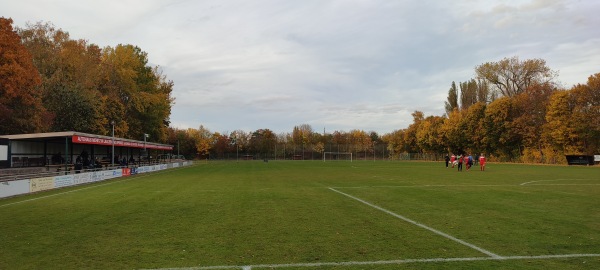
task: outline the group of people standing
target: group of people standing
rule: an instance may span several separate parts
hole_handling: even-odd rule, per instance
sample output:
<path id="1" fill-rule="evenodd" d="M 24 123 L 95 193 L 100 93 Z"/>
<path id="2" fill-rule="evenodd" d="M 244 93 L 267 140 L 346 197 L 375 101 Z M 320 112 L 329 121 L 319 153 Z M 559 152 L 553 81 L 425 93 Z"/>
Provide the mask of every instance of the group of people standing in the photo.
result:
<path id="1" fill-rule="evenodd" d="M 126 156 L 122 156 L 120 157 L 115 155 L 113 161 L 110 154 L 106 158 L 101 161 L 97 156 L 90 158 L 89 154 L 84 150 L 76 159 L 75 164 L 76 170 L 86 169 L 103 168 L 103 162 L 107 164 L 114 164 L 120 166 L 127 166 L 136 164 L 133 155 L 127 160 Z"/>
<path id="2" fill-rule="evenodd" d="M 453 169 L 456 165 L 458 167 L 458 171 L 462 171 L 463 167 L 463 163 L 465 165 L 467 172 L 473 165 L 473 164 L 478 162 L 480 166 L 480 171 L 485 171 L 486 157 L 482 154 L 480 155 L 474 159 L 471 154 L 464 154 L 457 156 L 453 154 L 451 156 L 447 155 L 445 157 L 445 162 L 446 168 L 448 168 L 450 164 Z"/>

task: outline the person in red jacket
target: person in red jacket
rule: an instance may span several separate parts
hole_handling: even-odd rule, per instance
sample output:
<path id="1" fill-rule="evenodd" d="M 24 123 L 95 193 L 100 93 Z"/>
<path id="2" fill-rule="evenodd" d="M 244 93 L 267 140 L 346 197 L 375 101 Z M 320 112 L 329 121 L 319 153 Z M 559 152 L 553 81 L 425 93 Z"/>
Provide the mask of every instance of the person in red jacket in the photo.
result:
<path id="1" fill-rule="evenodd" d="M 483 171 L 485 170 L 485 166 L 486 160 L 483 154 L 481 154 L 481 156 L 479 158 L 480 170 Z"/>
<path id="2" fill-rule="evenodd" d="M 454 168 L 456 159 L 456 157 L 453 153 L 451 157 L 450 156 L 450 161 L 452 165 L 452 168 Z"/>

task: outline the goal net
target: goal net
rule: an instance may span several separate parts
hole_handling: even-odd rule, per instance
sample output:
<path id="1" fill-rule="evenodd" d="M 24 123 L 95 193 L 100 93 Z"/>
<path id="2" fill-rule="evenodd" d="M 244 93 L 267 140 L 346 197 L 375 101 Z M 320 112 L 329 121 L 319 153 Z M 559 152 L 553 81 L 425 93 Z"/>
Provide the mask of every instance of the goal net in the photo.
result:
<path id="1" fill-rule="evenodd" d="M 335 161 L 337 160 L 348 161 L 352 162 L 352 153 L 350 152 L 324 152 L 323 155 L 323 161 Z"/>

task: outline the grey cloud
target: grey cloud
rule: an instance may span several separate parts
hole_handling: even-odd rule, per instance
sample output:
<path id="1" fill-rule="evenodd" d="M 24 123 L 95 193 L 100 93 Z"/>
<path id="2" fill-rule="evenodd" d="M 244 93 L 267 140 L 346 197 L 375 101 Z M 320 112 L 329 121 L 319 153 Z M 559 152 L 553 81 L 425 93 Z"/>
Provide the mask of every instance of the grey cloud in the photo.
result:
<path id="1" fill-rule="evenodd" d="M 412 121 L 411 112 L 421 110 L 427 115 L 442 115 L 445 98 L 452 81 L 466 81 L 474 76 L 473 68 L 479 64 L 517 55 L 522 58 L 545 58 L 552 69 L 560 70 L 560 80 L 567 84 L 584 83 L 588 76 L 596 72 L 600 53 L 600 15 L 600 1 L 507 1 L 497 2 L 465 0 L 455 1 L 273 1 L 269 0 L 247 1 L 107 1 L 93 9 L 81 1 L 67 0 L 51 2 L 30 0 L 14 1 L 1 0 L 0 16 L 16 17 L 15 24 L 23 26 L 25 21 L 47 20 L 70 32 L 74 38 L 83 38 L 102 46 L 123 43 L 135 44 L 148 53 L 151 63 L 162 67 L 168 78 L 174 81 L 176 102 L 171 115 L 172 122 L 179 127 L 197 127 L 201 124 L 214 131 L 267 128 L 280 132 L 290 131 L 294 125 L 309 123 L 316 129 L 326 125 L 328 129 L 362 129 L 383 132 L 404 128 Z"/>

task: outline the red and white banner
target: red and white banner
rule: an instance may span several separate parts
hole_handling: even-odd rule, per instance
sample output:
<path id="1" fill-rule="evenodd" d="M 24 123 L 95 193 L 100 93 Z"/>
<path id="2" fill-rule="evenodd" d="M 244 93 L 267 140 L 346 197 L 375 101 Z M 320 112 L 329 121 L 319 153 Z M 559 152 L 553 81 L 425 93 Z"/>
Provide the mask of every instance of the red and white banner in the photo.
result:
<path id="1" fill-rule="evenodd" d="M 144 148 L 150 149 L 167 150 L 173 150 L 173 146 L 159 145 L 155 145 L 147 143 L 139 142 L 124 141 L 116 139 L 114 141 L 114 145 L 118 147 Z M 99 145 L 112 146 L 113 142 L 113 139 L 98 138 L 75 135 L 72 138 L 72 142 L 78 144 L 88 144 Z"/>

